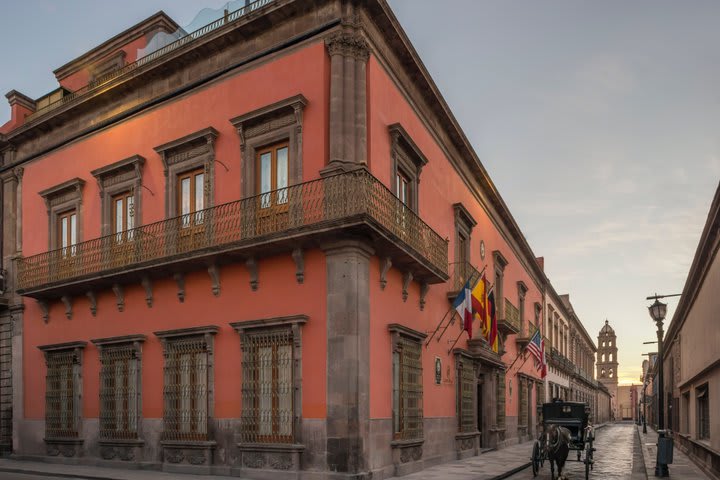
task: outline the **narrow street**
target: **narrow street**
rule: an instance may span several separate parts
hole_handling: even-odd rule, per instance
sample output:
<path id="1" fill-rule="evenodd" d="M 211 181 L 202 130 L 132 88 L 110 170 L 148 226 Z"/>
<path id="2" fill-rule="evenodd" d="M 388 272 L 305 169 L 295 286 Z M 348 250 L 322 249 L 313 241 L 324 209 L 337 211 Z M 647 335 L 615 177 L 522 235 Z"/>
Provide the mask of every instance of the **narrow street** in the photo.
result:
<path id="1" fill-rule="evenodd" d="M 597 430 L 595 445 L 595 463 L 590 475 L 591 479 L 603 480 L 610 479 L 637 480 L 646 479 L 644 469 L 639 442 L 634 424 L 630 423 L 616 423 Z M 584 463 L 575 461 L 577 458 L 575 452 L 571 451 L 564 472 L 569 480 L 584 479 Z M 513 480 L 533 479 L 532 469 L 528 468 L 509 478 Z M 545 462 L 536 478 L 541 480 L 550 479 L 549 462 Z"/>

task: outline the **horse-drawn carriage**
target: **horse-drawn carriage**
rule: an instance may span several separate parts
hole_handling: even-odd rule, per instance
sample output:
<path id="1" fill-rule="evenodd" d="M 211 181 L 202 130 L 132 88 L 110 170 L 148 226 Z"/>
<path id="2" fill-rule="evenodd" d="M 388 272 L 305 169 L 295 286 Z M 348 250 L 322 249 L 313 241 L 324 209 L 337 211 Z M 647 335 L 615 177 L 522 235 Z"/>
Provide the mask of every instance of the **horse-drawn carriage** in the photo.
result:
<path id="1" fill-rule="evenodd" d="M 585 478 L 589 480 L 589 474 L 593 466 L 593 449 L 594 431 L 588 421 L 589 413 L 589 407 L 586 403 L 557 401 L 546 403 L 542 407 L 542 420 L 543 429 L 538 438 L 534 443 L 531 461 L 532 465 L 533 475 L 536 476 L 546 460 L 550 462 L 551 480 L 555 479 L 555 466 L 558 466 L 558 479 L 562 474 L 562 469 L 571 449 L 577 451 L 577 461 L 585 464 Z"/>

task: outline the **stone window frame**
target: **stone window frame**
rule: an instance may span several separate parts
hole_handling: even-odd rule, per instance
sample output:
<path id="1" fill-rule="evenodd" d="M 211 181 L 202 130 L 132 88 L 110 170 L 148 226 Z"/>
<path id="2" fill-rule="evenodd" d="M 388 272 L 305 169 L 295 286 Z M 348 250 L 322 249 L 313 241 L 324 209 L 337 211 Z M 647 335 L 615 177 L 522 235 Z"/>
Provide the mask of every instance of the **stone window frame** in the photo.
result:
<path id="1" fill-rule="evenodd" d="M 81 243 L 83 239 L 82 191 L 86 181 L 77 177 L 54 186 L 39 192 L 39 196 L 43 197 L 46 206 L 48 217 L 48 250 L 52 251 L 60 248 L 60 244 L 58 236 L 58 219 L 61 214 L 74 210 L 76 214 L 76 230 L 77 244 Z"/>
<path id="2" fill-rule="evenodd" d="M 696 438 L 700 441 L 707 441 L 711 440 L 710 415 L 711 412 L 709 398 L 710 393 L 709 382 L 705 382 L 704 384 L 695 387 L 696 419 Z"/>
<path id="3" fill-rule="evenodd" d="M 395 123 L 388 126 L 388 130 L 391 141 L 391 149 L 390 153 L 391 159 L 391 190 L 396 197 L 400 194 L 397 190 L 396 177 L 398 171 L 409 180 L 410 191 L 409 198 L 407 205 L 414 213 L 419 214 L 419 187 L 422 168 L 429 162 L 426 157 L 404 128 L 400 123 Z"/>
<path id="4" fill-rule="evenodd" d="M 505 319 L 504 304 L 504 271 L 509 262 L 502 254 L 499 250 L 493 250 L 493 258 L 495 282 L 494 288 L 495 292 L 496 310 L 497 319 Z"/>
<path id="5" fill-rule="evenodd" d="M 395 432 L 396 416 L 398 415 L 399 403 L 395 399 L 395 391 L 400 389 L 395 385 L 399 380 L 398 375 L 394 374 L 396 365 L 399 373 L 399 365 L 396 354 L 402 349 L 402 340 L 417 343 L 420 349 L 421 358 L 424 349 L 423 342 L 427 336 L 427 334 L 399 324 L 394 323 L 387 326 L 391 336 L 391 348 L 393 367 L 393 375 L 392 402 L 393 418 L 392 422 L 393 438 L 390 446 L 397 447 L 402 447 L 421 444 L 424 440 L 424 428 L 422 427 L 424 422 L 424 405 L 419 407 L 420 411 L 421 419 L 419 420 L 421 428 L 420 436 L 408 439 L 399 439 L 394 436 L 399 432 Z M 419 382 L 421 390 L 421 399 L 424 398 L 423 380 L 422 371 L 419 373 Z M 420 363 L 422 369 L 422 359 Z"/>
<path id="6" fill-rule="evenodd" d="M 462 203 L 453 203 L 455 234 L 455 258 L 457 263 L 461 257 L 460 246 L 461 242 L 460 241 L 462 237 L 467 240 L 465 257 L 470 264 L 471 256 L 471 237 L 473 228 L 477 225 L 476 221 Z"/>
<path id="7" fill-rule="evenodd" d="M 165 215 L 166 219 L 179 216 L 178 193 L 178 176 L 183 173 L 202 168 L 204 175 L 203 181 L 204 185 L 204 210 L 213 207 L 215 198 L 215 165 L 216 161 L 215 148 L 215 142 L 219 134 L 217 130 L 210 126 L 154 148 L 161 157 L 163 163 L 165 180 Z"/>
<path id="8" fill-rule="evenodd" d="M 127 158 L 91 171 L 97 182 L 101 201 L 101 236 L 113 235 L 113 207 L 112 200 L 115 196 L 124 192 L 130 192 L 133 198 L 134 229 L 142 225 L 142 197 L 141 193 L 142 181 L 142 171 L 146 159 L 138 154 Z"/>
<path id="9" fill-rule="evenodd" d="M 47 396 L 45 403 L 45 434 L 44 439 L 49 445 L 55 443 L 67 443 L 62 440 L 68 440 L 74 444 L 82 444 L 82 415 L 83 411 L 82 404 L 82 389 L 83 385 L 82 376 L 83 351 L 88 343 L 84 341 L 75 341 L 62 343 L 38 346 L 37 348 L 43 352 L 47 366 L 51 355 L 72 352 L 72 369 L 73 393 L 72 391 L 73 403 L 72 416 L 75 435 L 69 436 L 52 436 L 48 435 L 48 413 Z M 47 388 L 47 375 L 46 377 L 46 390 Z"/>
<path id="10" fill-rule="evenodd" d="M 241 198 L 248 198 L 257 195 L 256 188 L 257 163 L 256 152 L 265 147 L 285 141 L 288 143 L 288 187 L 301 183 L 303 179 L 303 158 L 302 139 L 304 110 L 309 102 L 301 93 L 266 106 L 235 117 L 229 120 L 236 130 L 240 141 L 241 171 Z"/>
<path id="11" fill-rule="evenodd" d="M 131 364 L 130 368 L 133 368 L 135 373 L 135 398 L 131 400 L 134 404 L 134 408 L 136 417 L 135 426 L 135 437 L 115 436 L 102 437 L 102 429 L 101 420 L 99 424 L 99 443 L 114 443 L 118 441 L 129 441 L 142 439 L 142 345 L 146 339 L 145 335 L 139 334 L 137 335 L 131 335 L 92 339 L 91 340 L 98 350 L 100 366 L 99 376 L 102 379 L 102 362 L 104 355 L 111 349 L 123 348 L 132 350 Z M 102 419 L 103 414 L 102 407 L 102 400 L 99 403 L 99 414 Z M 102 380 L 98 384 L 102 387 Z"/>
<path id="12" fill-rule="evenodd" d="M 291 330 L 293 351 L 292 381 L 293 385 L 293 430 L 291 443 L 247 442 L 242 439 L 237 444 L 241 449 L 246 446 L 251 446 L 255 449 L 261 449 L 273 450 L 273 446 L 280 445 L 302 445 L 302 389 L 303 385 L 302 366 L 302 329 L 309 319 L 307 315 L 300 314 L 288 316 L 267 318 L 234 322 L 228 324 L 239 334 L 242 357 L 245 356 L 246 335 L 265 330 L 284 328 Z M 242 411 L 245 412 L 245 405 L 242 405 Z M 242 371 L 243 378 L 246 372 Z M 243 395 L 242 402 L 246 401 Z"/>
<path id="13" fill-rule="evenodd" d="M 524 317 L 525 311 L 525 300 L 528 290 L 527 285 L 522 281 L 517 281 L 518 301 L 518 308 L 520 320 L 520 335 L 529 336 L 530 332 L 528 323 Z"/>
<path id="14" fill-rule="evenodd" d="M 168 330 L 154 332 L 154 335 L 159 338 L 163 351 L 163 356 L 166 360 L 169 354 L 168 347 L 172 342 L 195 337 L 202 337 L 205 342 L 205 346 L 207 355 L 207 413 L 206 417 L 207 425 L 207 440 L 203 441 L 189 440 L 161 440 L 161 445 L 168 446 L 181 444 L 185 445 L 192 444 L 206 444 L 211 441 L 212 433 L 211 424 L 214 417 L 215 394 L 214 381 L 214 337 L 219 332 L 219 327 L 214 325 L 202 326 Z M 165 430 L 164 423 L 166 403 L 167 400 L 163 394 L 163 433 Z M 163 373 L 165 369 L 165 365 L 163 363 Z"/>
<path id="15" fill-rule="evenodd" d="M 476 411 L 477 400 L 476 396 L 477 388 L 477 374 L 474 361 L 471 356 L 462 351 L 455 352 L 456 370 L 456 417 L 458 424 L 458 433 L 462 434 L 473 433 L 477 433 L 477 415 L 482 413 Z M 463 374 L 466 369 L 471 370 L 472 374 L 471 391 L 473 408 L 471 408 L 472 416 L 471 429 L 468 431 L 463 423 L 462 412 L 462 389 L 465 384 Z"/>

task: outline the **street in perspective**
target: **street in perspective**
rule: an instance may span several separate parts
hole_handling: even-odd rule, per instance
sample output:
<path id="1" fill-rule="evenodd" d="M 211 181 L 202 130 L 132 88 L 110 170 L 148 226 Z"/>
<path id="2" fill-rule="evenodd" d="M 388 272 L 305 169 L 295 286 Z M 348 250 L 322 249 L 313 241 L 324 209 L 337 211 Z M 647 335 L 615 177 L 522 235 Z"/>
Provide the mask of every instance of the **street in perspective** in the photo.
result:
<path id="1" fill-rule="evenodd" d="M 649 479 L 720 480 L 720 103 L 720 2 L 714 0 L 605 2 L 538 0 L 127 0 L 121 2 L 27 0 L 0 4 L 0 43 L 5 45 L 0 85 L 7 101 L 0 111 L 0 479 L 193 480 L 350 480 Z"/>

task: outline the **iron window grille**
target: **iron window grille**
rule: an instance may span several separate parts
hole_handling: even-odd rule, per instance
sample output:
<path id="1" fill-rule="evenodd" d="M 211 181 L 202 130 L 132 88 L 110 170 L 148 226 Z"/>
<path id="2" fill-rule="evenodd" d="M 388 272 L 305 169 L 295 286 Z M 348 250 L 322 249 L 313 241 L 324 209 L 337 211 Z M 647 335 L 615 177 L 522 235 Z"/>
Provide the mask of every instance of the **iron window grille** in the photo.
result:
<path id="1" fill-rule="evenodd" d="M 207 337 L 203 335 L 165 339 L 165 350 L 164 383 L 163 393 L 164 399 L 164 424 L 163 439 L 179 441 L 204 441 L 208 439 L 208 412 L 209 408 L 208 395 L 208 365 L 209 349 Z"/>
<path id="2" fill-rule="evenodd" d="M 457 387 L 458 409 L 458 431 L 464 433 L 469 432 L 474 432 L 476 428 L 473 409 L 474 405 L 474 393 L 475 381 L 474 370 L 471 362 L 459 360 L 458 365 L 458 378 Z"/>
<path id="3" fill-rule="evenodd" d="M 406 440 L 421 439 L 423 435 L 423 404 L 421 342 L 404 336 L 400 334 L 394 354 L 394 390 L 393 394 L 394 404 L 394 431 L 396 440 Z"/>
<path id="4" fill-rule="evenodd" d="M 92 340 L 98 347 L 100 354 L 100 388 L 99 392 L 100 408 L 100 416 L 99 435 L 101 439 L 138 439 L 139 422 L 141 415 L 140 393 L 141 389 L 141 371 L 140 342 L 144 341 L 144 335 Z"/>
<path id="5" fill-rule="evenodd" d="M 46 438 L 78 438 L 81 418 L 81 373 L 82 349 L 85 345 L 84 341 L 71 343 L 40 347 L 44 351 L 47 369 L 46 375 L 45 412 L 45 432 Z"/>
<path id="6" fill-rule="evenodd" d="M 294 419 L 295 415 L 294 394 L 294 363 L 293 332 L 290 326 L 246 332 L 243 338 L 243 358 L 242 362 L 243 376 L 242 388 L 243 408 L 241 427 L 241 441 L 251 443 L 292 443 L 294 439 Z"/>

